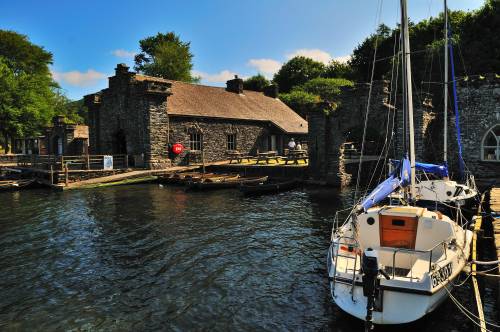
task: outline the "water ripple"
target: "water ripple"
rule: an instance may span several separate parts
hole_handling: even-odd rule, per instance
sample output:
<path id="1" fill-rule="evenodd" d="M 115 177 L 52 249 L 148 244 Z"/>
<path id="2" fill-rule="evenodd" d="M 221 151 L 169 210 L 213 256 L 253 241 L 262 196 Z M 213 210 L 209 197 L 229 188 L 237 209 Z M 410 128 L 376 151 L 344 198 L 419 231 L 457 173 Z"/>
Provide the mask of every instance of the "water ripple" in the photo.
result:
<path id="1" fill-rule="evenodd" d="M 243 198 L 235 190 L 210 193 L 187 193 L 181 188 L 162 188 L 152 185 L 132 186 L 58 193 L 39 190 L 0 194 L 3 212 L 0 216 L 0 330 L 15 331 L 21 330 L 112 331 L 135 330 L 261 330 L 265 331 L 320 330 L 350 331 L 362 329 L 362 323 L 343 313 L 330 302 L 325 263 L 332 219 L 336 211 L 351 203 L 351 193 L 325 190 L 294 191 L 273 196 Z M 404 329 L 413 330 L 472 328 L 470 324 L 461 317 L 451 303 L 446 303 L 437 313 Z M 453 324 L 436 318 L 444 315 L 453 316 Z M 466 288 L 458 296 L 468 297 Z"/>

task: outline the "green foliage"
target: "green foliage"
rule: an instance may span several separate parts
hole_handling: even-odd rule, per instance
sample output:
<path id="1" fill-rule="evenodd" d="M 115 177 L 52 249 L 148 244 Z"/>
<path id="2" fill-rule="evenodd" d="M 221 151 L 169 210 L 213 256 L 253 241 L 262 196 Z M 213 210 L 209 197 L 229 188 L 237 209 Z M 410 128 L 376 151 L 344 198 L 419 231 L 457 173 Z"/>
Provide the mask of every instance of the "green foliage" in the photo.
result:
<path id="1" fill-rule="evenodd" d="M 314 108 L 315 105 L 321 101 L 319 96 L 315 95 L 299 89 L 295 89 L 288 93 L 283 93 L 279 94 L 279 98 L 287 105 L 296 112 L 300 114 L 304 114 L 308 111 Z"/>
<path id="2" fill-rule="evenodd" d="M 336 97 L 340 94 L 341 87 L 354 86 L 353 82 L 346 79 L 340 78 L 316 78 L 307 82 L 301 86 L 297 88 L 311 94 L 319 96 L 323 100 L 334 102 Z"/>
<path id="3" fill-rule="evenodd" d="M 48 66 L 52 61 L 52 55 L 41 47 L 31 43 L 26 36 L 10 31 L 0 30 L 0 134 L 3 138 L 5 146 L 13 138 L 39 134 L 42 127 L 48 124 L 53 114 L 53 107 L 52 103 L 57 85 L 52 79 Z"/>
<path id="4" fill-rule="evenodd" d="M 73 101 L 68 98 L 60 91 L 56 91 L 52 101 L 53 111 L 55 115 L 64 115 L 68 123 L 81 124 L 88 123 L 88 118 L 87 109 L 84 105 L 83 99 Z"/>
<path id="5" fill-rule="evenodd" d="M 148 37 L 139 41 L 141 52 L 135 56 L 135 70 L 143 73 L 147 75 L 160 77 L 168 79 L 189 82 L 199 81 L 199 79 L 192 76 L 191 72 L 193 65 L 192 63 L 193 55 L 190 51 L 190 42 L 184 42 L 180 40 L 180 37 L 173 32 L 169 32 L 165 34 L 159 32 L 156 36 Z"/>
<path id="6" fill-rule="evenodd" d="M 284 93 L 290 92 L 292 88 L 303 84 L 310 80 L 321 76 L 325 69 L 324 64 L 302 56 L 297 56 L 286 62 L 274 76 L 273 80 L 278 86 L 280 91 Z"/>
<path id="7" fill-rule="evenodd" d="M 0 30 L 0 54 L 3 58 L 4 63 L 12 70 L 14 74 L 25 73 L 33 75 L 37 74 L 41 75 L 45 74 L 49 74 L 48 64 L 52 64 L 52 54 L 41 47 L 33 44 L 29 41 L 27 36 L 19 34 L 13 31 L 5 30 Z"/>
<path id="8" fill-rule="evenodd" d="M 347 63 L 343 63 L 335 60 L 332 60 L 326 67 L 324 73 L 321 75 L 326 78 L 343 78 L 350 79 L 354 78 L 354 73 L 351 66 Z"/>
<path id="9" fill-rule="evenodd" d="M 481 9 L 473 12 L 455 11 L 449 11 L 449 19 L 452 32 L 452 40 L 455 52 L 455 66 L 457 76 L 461 76 L 491 72 L 497 72 L 500 67 L 500 16 L 500 1 L 487 0 Z M 416 24 L 410 24 L 410 42 L 412 54 L 412 71 L 414 75 L 413 81 L 419 83 L 423 81 L 442 81 L 443 38 L 444 15 L 440 14 L 439 16 L 424 20 Z M 354 72 L 354 78 L 359 81 L 369 81 L 373 59 L 375 42 L 377 39 L 377 60 L 374 79 L 389 78 L 393 63 L 394 45 L 399 39 L 399 28 L 391 30 L 382 25 L 375 34 L 364 40 L 353 52 L 350 64 Z"/>
<path id="10" fill-rule="evenodd" d="M 249 90 L 263 92 L 265 87 L 269 85 L 270 83 L 263 75 L 259 74 L 254 76 L 253 76 L 243 81 L 243 87 L 245 90 Z"/>

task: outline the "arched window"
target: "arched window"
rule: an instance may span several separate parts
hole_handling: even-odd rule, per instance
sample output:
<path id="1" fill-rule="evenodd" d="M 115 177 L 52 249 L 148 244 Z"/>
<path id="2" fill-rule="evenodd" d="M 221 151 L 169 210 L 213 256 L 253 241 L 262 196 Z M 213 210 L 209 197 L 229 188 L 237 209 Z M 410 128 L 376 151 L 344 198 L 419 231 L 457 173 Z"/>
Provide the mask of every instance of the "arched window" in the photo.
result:
<path id="1" fill-rule="evenodd" d="M 500 161 L 500 124 L 496 124 L 496 125 L 492 127 L 488 130 L 483 138 L 482 145 L 482 154 L 481 159 L 485 161 Z"/>

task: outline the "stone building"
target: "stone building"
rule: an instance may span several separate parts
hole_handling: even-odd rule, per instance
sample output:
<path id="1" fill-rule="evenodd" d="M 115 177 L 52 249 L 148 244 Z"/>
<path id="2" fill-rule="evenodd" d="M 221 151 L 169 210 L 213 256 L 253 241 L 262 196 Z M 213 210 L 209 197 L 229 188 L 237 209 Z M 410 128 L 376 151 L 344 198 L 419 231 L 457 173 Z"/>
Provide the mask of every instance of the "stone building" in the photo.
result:
<path id="1" fill-rule="evenodd" d="M 131 165 L 153 168 L 162 168 L 172 165 L 186 164 L 194 162 L 223 160 L 227 158 L 226 151 L 237 150 L 246 154 L 254 154 L 259 151 L 275 150 L 282 152 L 289 139 L 293 137 L 299 140 L 307 140 L 308 123 L 277 98 L 277 91 L 271 88 L 265 93 L 243 90 L 243 80 L 237 77 L 228 81 L 226 88 L 213 87 L 168 80 L 133 73 L 125 64 L 118 64 L 116 70 L 115 76 L 109 78 L 109 87 L 97 93 L 85 96 L 85 103 L 89 110 L 90 132 L 90 148 L 93 154 L 129 154 Z M 176 143 L 182 144 L 185 149 L 178 157 L 170 152 L 170 146 Z"/>
<path id="2" fill-rule="evenodd" d="M 60 115 L 53 118 L 51 125 L 44 129 L 44 135 L 36 137 L 24 138 L 16 139 L 14 149 L 15 153 L 21 154 L 60 155 L 83 155 L 88 153 L 89 126 L 70 123 L 67 122 L 64 116 Z"/>
<path id="3" fill-rule="evenodd" d="M 55 116 L 52 125 L 45 129 L 45 146 L 47 154 L 52 155 L 83 155 L 88 153 L 89 137 L 89 126 L 70 123 L 67 122 L 64 116 Z"/>
<path id="4" fill-rule="evenodd" d="M 465 80 L 458 80 L 457 90 L 460 127 L 461 129 L 462 153 L 467 170 L 477 178 L 485 179 L 492 178 L 500 179 L 500 78 L 495 74 L 490 74 L 471 78 Z M 449 141 L 456 142 L 456 131 L 454 131 L 454 121 L 450 119 L 451 127 Z M 456 149 L 456 144 L 450 152 L 453 156 L 457 156 Z"/>

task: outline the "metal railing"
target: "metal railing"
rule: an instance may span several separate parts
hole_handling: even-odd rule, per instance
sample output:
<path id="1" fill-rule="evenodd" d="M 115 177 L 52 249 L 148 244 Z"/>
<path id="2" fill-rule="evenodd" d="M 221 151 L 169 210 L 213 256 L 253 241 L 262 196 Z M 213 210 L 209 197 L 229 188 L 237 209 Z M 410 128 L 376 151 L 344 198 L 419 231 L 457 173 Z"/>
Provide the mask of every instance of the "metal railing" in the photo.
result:
<path id="1" fill-rule="evenodd" d="M 354 290 L 356 278 L 357 264 L 358 256 L 357 252 L 360 248 L 357 240 L 353 237 L 342 236 L 338 238 L 338 242 L 334 245 L 330 245 L 330 254 L 332 258 L 335 257 L 333 277 L 332 282 L 333 282 L 332 289 L 332 295 L 334 287 L 335 289 L 335 284 L 337 280 L 337 276 L 338 258 L 339 256 L 348 259 L 354 259 L 354 265 L 352 271 L 352 279 L 350 284 L 351 286 L 351 297 L 354 302 Z M 354 256 L 350 255 L 342 255 L 338 253 L 342 245 L 347 246 L 353 250 Z M 346 263 L 346 268 L 344 273 L 348 273 L 349 269 L 349 265 L 350 264 Z M 352 241 L 350 242 L 342 242 L 342 238 L 343 239 Z M 336 247 L 336 253 L 333 252 L 333 247 Z"/>
<path id="2" fill-rule="evenodd" d="M 67 168 L 71 170 L 100 170 L 104 169 L 104 155 L 90 155 L 68 156 L 60 155 L 62 156 L 52 155 L 20 155 L 17 162 L 18 166 L 40 169 L 51 170 L 59 170 L 63 171 Z M 113 155 L 113 169 L 124 169 L 128 168 L 128 155 Z"/>
<path id="3" fill-rule="evenodd" d="M 447 253 L 448 239 L 436 244 L 435 246 L 430 249 L 426 250 L 417 250 L 415 249 L 399 248 L 393 251 L 392 268 L 392 279 L 396 278 L 395 277 L 396 266 L 396 255 L 402 252 L 414 254 L 429 254 L 428 274 L 432 271 L 432 264 L 433 252 L 437 247 L 443 246 L 443 250 L 445 255 L 445 259 L 447 259 Z M 398 276 L 404 278 L 409 278 L 413 282 L 413 262 L 410 267 L 410 277 L 404 276 Z"/>

